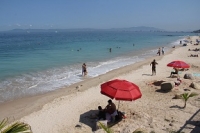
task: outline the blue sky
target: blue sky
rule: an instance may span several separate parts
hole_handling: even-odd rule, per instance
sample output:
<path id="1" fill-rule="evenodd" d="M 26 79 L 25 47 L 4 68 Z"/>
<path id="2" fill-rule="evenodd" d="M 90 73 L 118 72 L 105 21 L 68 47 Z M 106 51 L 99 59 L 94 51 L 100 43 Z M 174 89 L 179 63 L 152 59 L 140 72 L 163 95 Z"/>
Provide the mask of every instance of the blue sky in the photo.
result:
<path id="1" fill-rule="evenodd" d="M 114 28 L 122 28 L 142 26 L 156 27 L 157 28 L 173 31 L 178 31 L 195 30 L 200 29 L 200 18 L 199 14 L 200 10 L 200 0 L 0 0 L 0 31 L 1 31 L 19 28 L 22 29 L 54 29 L 89 28 L 103 29 Z"/>

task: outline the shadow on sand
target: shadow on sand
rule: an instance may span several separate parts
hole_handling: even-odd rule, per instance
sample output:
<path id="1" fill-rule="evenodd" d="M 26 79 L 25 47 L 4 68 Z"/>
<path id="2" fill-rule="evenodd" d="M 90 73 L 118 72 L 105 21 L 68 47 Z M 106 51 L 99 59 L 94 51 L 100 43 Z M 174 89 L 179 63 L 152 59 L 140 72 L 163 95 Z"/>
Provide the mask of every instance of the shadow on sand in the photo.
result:
<path id="1" fill-rule="evenodd" d="M 200 114 L 200 109 L 198 110 L 192 115 L 190 119 L 185 122 L 185 124 L 176 132 L 184 132 L 184 129 L 191 129 L 193 130 L 189 133 L 199 133 L 200 131 L 200 120 L 199 122 Z"/>
<path id="2" fill-rule="evenodd" d="M 167 93 L 171 91 L 168 91 L 164 90 L 166 91 L 159 89 L 155 91 L 161 93 Z"/>
<path id="3" fill-rule="evenodd" d="M 160 81 L 156 81 L 152 83 L 153 85 L 157 86 L 161 86 L 162 83 L 166 81 L 161 80 Z"/>
<path id="4" fill-rule="evenodd" d="M 152 76 L 152 74 L 142 74 L 143 77 L 143 75 L 146 76 Z"/>
<path id="5" fill-rule="evenodd" d="M 173 108 L 184 109 L 183 107 L 176 105 L 172 105 L 174 106 L 170 106 L 170 108 Z"/>
<path id="6" fill-rule="evenodd" d="M 98 110 L 92 110 L 88 111 L 80 115 L 79 123 L 80 122 L 84 124 L 89 126 L 90 128 L 91 126 L 92 131 L 95 131 L 96 129 L 96 114 L 98 114 Z"/>
<path id="7" fill-rule="evenodd" d="M 97 118 L 96 115 L 98 114 L 98 110 L 92 110 L 88 111 L 80 115 L 80 117 L 79 122 L 89 126 L 90 128 L 91 126 L 92 131 L 96 131 Z M 123 117 L 122 118 L 122 113 L 119 113 L 118 111 L 118 116 L 117 114 L 115 122 L 108 122 L 107 125 L 108 127 L 112 127 L 113 126 L 121 121 L 122 121 Z M 77 125 L 77 127 L 80 127 L 80 125 Z"/>

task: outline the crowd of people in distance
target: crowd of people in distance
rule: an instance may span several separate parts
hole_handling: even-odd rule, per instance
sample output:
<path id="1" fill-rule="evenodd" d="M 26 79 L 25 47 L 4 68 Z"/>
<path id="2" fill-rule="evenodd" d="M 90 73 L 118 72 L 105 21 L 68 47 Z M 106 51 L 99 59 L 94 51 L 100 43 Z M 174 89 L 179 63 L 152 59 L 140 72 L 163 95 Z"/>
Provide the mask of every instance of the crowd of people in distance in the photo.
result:
<path id="1" fill-rule="evenodd" d="M 188 49 L 188 51 L 200 51 L 200 48 L 196 48 L 194 49 Z M 198 57 L 198 54 L 191 54 L 187 57 Z"/>
<path id="2" fill-rule="evenodd" d="M 187 57 L 198 57 L 198 54 L 192 54 Z"/>
<path id="3" fill-rule="evenodd" d="M 193 49 L 188 49 L 188 51 L 200 51 L 200 47 L 199 49 L 197 48 Z"/>

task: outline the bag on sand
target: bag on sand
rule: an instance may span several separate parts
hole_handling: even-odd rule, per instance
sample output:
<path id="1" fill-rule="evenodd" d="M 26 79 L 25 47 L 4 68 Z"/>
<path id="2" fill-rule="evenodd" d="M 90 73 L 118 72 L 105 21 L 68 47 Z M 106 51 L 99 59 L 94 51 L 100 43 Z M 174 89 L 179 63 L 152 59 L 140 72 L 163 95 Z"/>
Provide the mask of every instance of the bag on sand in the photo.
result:
<path id="1" fill-rule="evenodd" d="M 120 111 L 117 110 L 117 116 L 116 114 L 115 118 L 117 121 L 123 119 L 124 118 L 124 114 Z"/>

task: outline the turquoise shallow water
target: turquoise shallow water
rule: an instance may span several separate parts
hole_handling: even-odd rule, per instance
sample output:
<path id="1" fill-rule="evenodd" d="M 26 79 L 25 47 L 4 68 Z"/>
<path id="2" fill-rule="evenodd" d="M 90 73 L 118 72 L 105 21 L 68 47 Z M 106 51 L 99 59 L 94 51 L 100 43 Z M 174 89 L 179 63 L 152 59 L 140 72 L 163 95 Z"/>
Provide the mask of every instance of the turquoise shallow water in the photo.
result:
<path id="1" fill-rule="evenodd" d="M 34 95 L 39 93 L 43 93 L 57 89 L 64 86 L 68 86 L 79 81 L 83 80 L 81 74 L 81 66 L 84 61 L 87 65 L 88 71 L 88 77 L 95 77 L 117 68 L 125 66 L 145 59 L 156 54 L 158 47 L 165 47 L 165 50 L 174 45 L 178 45 L 180 40 L 189 35 L 193 35 L 190 33 L 180 33 L 158 32 L 142 32 L 120 31 L 98 31 L 94 31 L 52 32 L 0 32 L 0 62 L 1 60 L 0 69 L 0 102 L 2 102 L 29 95 Z M 111 53 L 109 50 L 111 48 Z"/>

